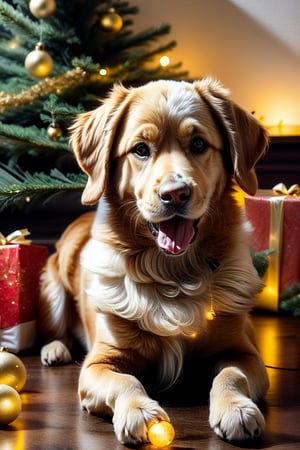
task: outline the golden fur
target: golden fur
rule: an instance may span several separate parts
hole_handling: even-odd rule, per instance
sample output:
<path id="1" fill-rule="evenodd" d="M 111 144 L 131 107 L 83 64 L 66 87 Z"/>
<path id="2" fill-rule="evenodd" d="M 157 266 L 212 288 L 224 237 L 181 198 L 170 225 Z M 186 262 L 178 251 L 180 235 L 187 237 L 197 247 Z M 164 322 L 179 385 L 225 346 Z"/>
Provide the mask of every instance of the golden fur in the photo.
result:
<path id="1" fill-rule="evenodd" d="M 88 353 L 82 366 L 79 383 L 79 394 L 82 407 L 92 413 L 112 415 L 116 437 L 123 443 L 132 444 L 147 441 L 147 428 L 158 419 L 170 419 L 158 402 L 149 397 L 141 381 L 144 374 L 155 366 L 162 387 L 174 386 L 181 375 L 185 357 L 190 354 L 198 366 L 208 360 L 216 360 L 211 373 L 213 379 L 210 394 L 210 425 L 219 436 L 231 440 L 241 440 L 258 436 L 264 427 L 264 419 L 255 402 L 262 398 L 268 386 L 266 371 L 255 344 L 253 332 L 248 314 L 262 285 L 252 263 L 249 250 L 249 239 L 242 210 L 234 199 L 235 183 L 252 196 L 258 188 L 253 166 L 266 149 L 267 139 L 265 131 L 253 117 L 230 100 L 227 91 L 216 81 L 204 79 L 193 83 L 169 81 L 150 82 L 142 87 L 127 89 L 117 84 L 102 105 L 92 111 L 79 115 L 71 128 L 71 141 L 79 164 L 89 177 L 82 198 L 84 204 L 98 204 L 97 214 L 89 213 L 77 219 L 65 232 L 57 245 L 57 252 L 51 256 L 42 278 L 39 324 L 47 342 L 41 351 L 42 362 L 48 365 L 70 361 L 70 335 L 78 337 L 87 345 Z M 206 315 L 212 304 L 216 317 L 208 321 Z"/>

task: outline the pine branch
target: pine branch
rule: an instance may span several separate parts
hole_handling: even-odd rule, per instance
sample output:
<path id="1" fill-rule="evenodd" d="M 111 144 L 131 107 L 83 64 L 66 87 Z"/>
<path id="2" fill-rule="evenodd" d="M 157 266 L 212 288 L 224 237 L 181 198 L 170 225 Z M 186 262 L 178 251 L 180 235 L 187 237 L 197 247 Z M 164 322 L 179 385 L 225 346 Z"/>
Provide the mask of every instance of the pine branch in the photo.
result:
<path id="1" fill-rule="evenodd" d="M 59 101 L 58 95 L 51 93 L 47 99 L 43 103 L 43 109 L 47 113 L 40 113 L 40 120 L 48 125 L 53 122 L 53 117 L 55 117 L 56 123 L 62 121 L 69 121 L 69 123 L 74 116 L 85 111 L 81 104 L 74 106 L 68 103 Z"/>
<path id="2" fill-rule="evenodd" d="M 86 183 L 87 179 L 85 174 L 69 174 L 65 175 L 56 169 L 52 170 L 50 175 L 43 173 L 38 173 L 30 174 L 30 172 L 13 169 L 7 169 L 4 165 L 0 163 L 0 213 L 7 209 L 13 210 L 24 208 L 26 204 L 34 202 L 43 198 L 44 202 L 48 202 L 58 195 L 63 195 L 68 192 L 77 191 L 82 191 Z"/>
<path id="3" fill-rule="evenodd" d="M 33 147 L 44 147 L 44 149 L 50 151 L 54 149 L 58 149 L 63 150 L 70 152 L 73 150 L 70 147 L 67 142 L 67 138 L 63 139 L 59 141 L 55 141 L 48 138 L 45 129 L 40 129 L 34 125 L 27 127 L 12 124 L 8 125 L 0 122 L 0 135 L 6 138 L 12 139 L 16 142 L 20 141 L 29 145 Z"/>
<path id="4" fill-rule="evenodd" d="M 27 104 L 32 103 L 36 100 L 57 91 L 63 92 L 72 88 L 76 88 L 80 84 L 85 82 L 86 76 L 85 72 L 79 68 L 77 68 L 68 71 L 56 77 L 48 78 L 37 83 L 26 91 L 11 95 L 6 96 L 5 93 L 0 93 L 0 113 L 11 107 L 21 106 Z"/>
<path id="5" fill-rule="evenodd" d="M 127 39 L 126 43 L 126 47 L 129 48 L 139 46 L 141 46 L 145 44 L 149 45 L 149 42 L 155 41 L 161 36 L 169 34 L 171 29 L 170 25 L 164 24 L 157 28 L 152 27 L 138 33 L 134 35 L 129 39 Z"/>
<path id="6" fill-rule="evenodd" d="M 20 66 L 12 61 L 7 61 L 1 58 L 0 59 L 0 73 L 2 76 L 0 75 L 0 100 L 1 98 L 1 94 L 4 92 L 12 94 L 16 92 L 16 86 L 19 91 L 23 90 L 28 88 L 29 84 L 26 76 L 24 68 Z M 5 79 L 3 76 L 5 72 Z"/>
<path id="7" fill-rule="evenodd" d="M 10 5 L 6 2 L 2 0 L 0 0 L 0 12 L 1 16 L 2 24 L 7 30 L 11 32 L 14 30 L 22 34 L 26 34 L 26 36 L 33 36 L 35 37 L 40 35 L 40 25 L 38 22 L 32 21 L 29 17 L 25 15 L 14 7 Z"/>
<path id="8" fill-rule="evenodd" d="M 126 70 L 131 69 L 131 66 L 138 65 L 142 66 L 145 62 L 152 61 L 154 57 L 158 54 L 162 54 L 176 46 L 176 43 L 177 42 L 173 41 L 168 44 L 164 46 L 159 47 L 155 49 L 150 52 L 146 52 L 146 53 L 141 51 L 131 52 L 130 56 L 128 57 L 127 61 L 125 61 L 123 65 L 123 69 L 120 73 L 125 73 Z"/>
<path id="9" fill-rule="evenodd" d="M 26 57 L 28 52 L 23 48 L 19 45 L 19 41 L 17 39 L 15 42 L 15 47 L 13 42 L 10 40 L 6 41 L 3 41 L 1 48 L 1 57 L 0 55 L 1 60 L 8 61 L 13 61 L 11 60 L 20 61 L 20 60 L 24 61 L 25 57 Z M 1 76 L 6 75 L 6 71 L 0 73 Z M 6 70 L 11 68 L 7 67 L 6 66 Z"/>
<path id="10" fill-rule="evenodd" d="M 274 251 L 272 250 L 264 250 L 264 251 L 252 253 L 252 258 L 253 264 L 257 271 L 259 276 L 263 277 L 269 265 L 268 256 L 274 253 Z"/>
<path id="11" fill-rule="evenodd" d="M 280 307 L 283 311 L 287 312 L 291 312 L 295 317 L 300 316 L 300 282 L 293 284 L 280 295 Z"/>

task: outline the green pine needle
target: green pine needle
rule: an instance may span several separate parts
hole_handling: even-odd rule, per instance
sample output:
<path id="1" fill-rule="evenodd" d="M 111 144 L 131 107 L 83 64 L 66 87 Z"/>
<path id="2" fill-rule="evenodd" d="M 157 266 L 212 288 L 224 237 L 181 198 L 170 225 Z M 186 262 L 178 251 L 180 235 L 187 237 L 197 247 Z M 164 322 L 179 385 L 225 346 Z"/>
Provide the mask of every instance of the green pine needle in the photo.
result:
<path id="1" fill-rule="evenodd" d="M 6 209 L 22 209 L 30 198 L 30 202 L 34 201 L 42 197 L 48 201 L 58 193 L 66 193 L 72 191 L 82 191 L 86 184 L 87 179 L 86 175 L 82 173 L 78 174 L 69 174 L 65 175 L 57 169 L 53 169 L 49 175 L 42 173 L 36 173 L 32 174 L 20 170 L 12 169 L 8 170 L 2 163 L 0 166 L 0 213 Z"/>
<path id="2" fill-rule="evenodd" d="M 42 147 L 46 150 L 57 149 L 67 150 L 65 151 L 71 152 L 72 150 L 68 144 L 67 138 L 58 140 L 51 140 L 47 135 L 46 129 L 40 129 L 34 125 L 28 127 L 12 124 L 5 124 L 0 122 L 0 135 L 7 138 L 11 139 L 15 142 L 19 141 L 23 143 L 29 144 L 34 147 Z"/>
<path id="3" fill-rule="evenodd" d="M 253 264 L 257 271 L 260 277 L 263 277 L 267 269 L 269 264 L 268 260 L 268 256 L 275 252 L 274 251 L 269 249 L 260 252 L 256 252 L 252 253 L 252 258 Z"/>
<path id="4" fill-rule="evenodd" d="M 293 284 L 284 291 L 280 296 L 280 307 L 283 311 L 287 312 L 291 312 L 294 316 L 300 316 L 300 282 L 298 282 Z"/>

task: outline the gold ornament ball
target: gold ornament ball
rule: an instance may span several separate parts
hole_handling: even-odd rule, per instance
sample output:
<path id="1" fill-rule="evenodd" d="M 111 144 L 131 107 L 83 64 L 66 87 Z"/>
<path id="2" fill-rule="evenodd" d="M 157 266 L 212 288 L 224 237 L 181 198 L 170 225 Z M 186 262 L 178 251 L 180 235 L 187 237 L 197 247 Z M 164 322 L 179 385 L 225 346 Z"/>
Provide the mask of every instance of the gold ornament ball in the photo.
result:
<path id="1" fill-rule="evenodd" d="M 59 125 L 53 123 L 48 127 L 47 132 L 47 134 L 50 139 L 55 140 L 59 139 L 62 135 L 62 130 Z"/>
<path id="2" fill-rule="evenodd" d="M 102 15 L 100 19 L 100 25 L 104 32 L 111 34 L 118 33 L 121 29 L 123 25 L 123 20 L 121 16 L 117 13 L 116 12 L 114 8 L 110 8 L 107 12 Z"/>
<path id="3" fill-rule="evenodd" d="M 45 51 L 42 43 L 38 43 L 34 51 L 30 52 L 27 56 L 25 60 L 25 67 L 29 73 L 31 75 L 36 78 L 43 78 L 47 76 L 51 71 L 53 67 L 53 61 L 50 55 Z"/>
<path id="4" fill-rule="evenodd" d="M 0 384 L 8 385 L 14 389 L 19 392 L 24 387 L 26 380 L 27 376 L 27 372 L 25 367 L 22 361 L 15 355 L 9 352 L 2 348 L 0 350 Z"/>
<path id="5" fill-rule="evenodd" d="M 32 15 L 39 19 L 45 19 L 49 17 L 54 13 L 56 9 L 56 5 L 55 0 L 30 0 L 29 6 L 30 12 L 31 10 Z"/>
<path id="6" fill-rule="evenodd" d="M 157 447 L 164 447 L 170 445 L 173 441 L 175 437 L 175 431 L 171 423 L 166 421 L 161 421 L 154 423 L 148 430 L 148 438 L 151 444 L 155 445 Z"/>
<path id="7" fill-rule="evenodd" d="M 20 413 L 21 412 L 22 404 L 20 396 L 16 390 L 9 386 L 0 383 L 0 425 L 7 425 L 15 420 Z"/>

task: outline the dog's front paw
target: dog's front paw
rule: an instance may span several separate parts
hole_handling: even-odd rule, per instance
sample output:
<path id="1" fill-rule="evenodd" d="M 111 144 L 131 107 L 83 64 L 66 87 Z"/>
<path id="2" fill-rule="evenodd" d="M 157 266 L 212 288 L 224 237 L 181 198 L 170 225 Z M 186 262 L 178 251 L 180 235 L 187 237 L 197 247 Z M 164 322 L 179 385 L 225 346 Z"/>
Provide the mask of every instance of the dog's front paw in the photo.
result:
<path id="1" fill-rule="evenodd" d="M 209 422 L 215 433 L 222 438 L 231 441 L 239 441 L 257 438 L 261 434 L 264 429 L 265 425 L 264 417 L 254 402 L 246 396 L 241 395 L 233 398 L 222 399 L 224 401 L 214 401 L 210 406 L 210 411 Z"/>
<path id="2" fill-rule="evenodd" d="M 123 444 L 127 444 L 136 445 L 144 442 L 148 442 L 148 430 L 151 425 L 158 420 L 164 420 L 169 421 L 169 418 L 167 414 L 155 400 L 143 395 L 134 397 L 125 394 L 118 397 L 116 401 L 113 419 L 114 428 L 117 439 Z"/>
<path id="3" fill-rule="evenodd" d="M 59 340 L 55 340 L 46 345 L 42 347 L 41 352 L 41 360 L 42 364 L 47 366 L 68 363 L 73 359 L 67 347 Z"/>
<path id="4" fill-rule="evenodd" d="M 215 377 L 210 394 L 210 411 L 209 422 L 216 434 L 225 439 L 233 441 L 239 441 L 256 438 L 261 434 L 265 426 L 264 418 L 257 406 L 250 398 L 250 391 L 247 376 L 239 369 L 235 367 L 228 367 L 221 370 L 219 374 Z"/>

